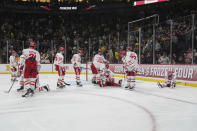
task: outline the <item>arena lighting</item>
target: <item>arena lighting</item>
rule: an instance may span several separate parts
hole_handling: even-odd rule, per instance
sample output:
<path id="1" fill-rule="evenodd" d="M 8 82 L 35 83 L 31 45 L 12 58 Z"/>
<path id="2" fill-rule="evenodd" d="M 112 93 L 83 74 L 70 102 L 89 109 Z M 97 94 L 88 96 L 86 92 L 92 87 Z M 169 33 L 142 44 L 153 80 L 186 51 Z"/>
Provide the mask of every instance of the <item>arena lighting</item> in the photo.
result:
<path id="1" fill-rule="evenodd" d="M 134 2 L 134 6 L 142 5 L 156 3 L 161 2 L 165 2 L 170 0 L 145 0 L 143 1 L 136 1 Z"/>

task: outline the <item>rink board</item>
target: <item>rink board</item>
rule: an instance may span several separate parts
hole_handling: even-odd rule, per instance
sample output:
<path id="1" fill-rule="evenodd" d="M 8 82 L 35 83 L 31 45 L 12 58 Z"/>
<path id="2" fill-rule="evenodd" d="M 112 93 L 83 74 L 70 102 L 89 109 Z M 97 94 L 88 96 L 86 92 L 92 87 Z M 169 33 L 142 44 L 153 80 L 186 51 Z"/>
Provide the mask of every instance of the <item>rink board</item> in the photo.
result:
<path id="1" fill-rule="evenodd" d="M 140 80 L 154 82 L 164 82 L 165 71 L 166 72 L 172 70 L 176 72 L 177 74 L 177 84 L 185 86 L 188 86 L 197 87 L 197 65 L 155 65 L 141 64 L 137 74 L 136 80 Z M 118 78 L 125 78 L 123 68 L 121 64 L 110 64 L 110 70 L 115 74 L 114 76 Z M 41 67 L 40 74 L 57 74 L 57 72 L 56 72 L 53 64 L 41 64 Z M 8 74 L 10 73 L 10 69 L 9 64 L 0 64 L 0 74 Z M 92 73 L 90 69 L 90 64 L 82 64 L 82 70 L 81 74 L 87 74 L 91 77 Z M 66 74 L 74 74 L 74 70 L 72 64 L 65 64 Z"/>

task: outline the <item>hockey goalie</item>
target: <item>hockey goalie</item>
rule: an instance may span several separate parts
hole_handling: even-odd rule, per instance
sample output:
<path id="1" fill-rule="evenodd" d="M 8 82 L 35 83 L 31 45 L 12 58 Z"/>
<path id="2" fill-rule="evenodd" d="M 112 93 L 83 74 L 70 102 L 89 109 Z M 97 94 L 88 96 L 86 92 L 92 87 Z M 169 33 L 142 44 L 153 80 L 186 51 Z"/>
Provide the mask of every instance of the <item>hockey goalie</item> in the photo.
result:
<path id="1" fill-rule="evenodd" d="M 173 71 L 169 71 L 165 73 L 165 83 L 161 84 L 162 83 L 158 82 L 158 87 L 161 88 L 167 87 L 172 88 L 176 87 L 176 77 L 177 77 L 175 72 Z"/>
<path id="2" fill-rule="evenodd" d="M 115 81 L 115 79 L 113 74 L 109 68 L 109 62 L 106 62 L 105 66 L 102 70 L 101 77 L 100 76 L 101 80 L 100 87 L 113 86 L 117 87 L 121 87 L 122 81 L 123 80 L 119 80 L 117 84 Z"/>

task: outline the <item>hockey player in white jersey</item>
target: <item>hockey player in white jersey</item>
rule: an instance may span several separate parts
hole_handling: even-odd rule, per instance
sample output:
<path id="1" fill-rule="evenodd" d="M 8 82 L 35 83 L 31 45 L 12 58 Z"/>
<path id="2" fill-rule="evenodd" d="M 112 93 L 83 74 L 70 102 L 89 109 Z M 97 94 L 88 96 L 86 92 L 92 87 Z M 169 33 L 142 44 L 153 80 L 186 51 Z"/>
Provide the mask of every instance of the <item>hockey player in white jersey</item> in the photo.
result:
<path id="1" fill-rule="evenodd" d="M 102 54 L 102 52 L 100 48 L 98 51 L 98 55 L 97 53 L 93 58 L 93 61 L 91 65 L 91 69 L 93 74 L 92 83 L 97 84 L 101 85 L 99 84 L 101 83 L 100 76 L 102 72 L 102 70 L 105 66 L 105 64 L 106 60 Z"/>
<path id="2" fill-rule="evenodd" d="M 58 71 L 58 75 L 59 77 L 57 83 L 57 87 L 60 88 L 64 88 L 65 86 L 64 80 L 65 72 L 65 68 L 63 63 L 64 59 L 64 58 L 63 54 L 65 49 L 63 48 L 65 47 L 60 47 L 59 50 L 60 51 L 56 54 L 54 62 L 56 72 L 57 71 Z"/>
<path id="3" fill-rule="evenodd" d="M 110 69 L 109 66 L 109 62 L 106 62 L 105 65 L 105 67 L 102 71 L 101 76 L 101 80 L 100 87 L 112 86 L 117 87 L 121 87 L 122 81 L 123 80 L 118 80 L 118 82 L 115 81 L 114 75 Z"/>
<path id="4" fill-rule="evenodd" d="M 162 88 L 167 87 L 172 88 L 176 87 L 176 78 L 177 76 L 175 72 L 173 71 L 169 71 L 165 72 L 165 83 L 162 84 L 158 82 L 158 87 Z"/>
<path id="5" fill-rule="evenodd" d="M 16 90 L 19 92 L 24 90 L 24 69 L 23 71 L 24 67 L 24 61 L 25 63 L 24 58 L 26 56 L 22 55 L 20 56 L 19 65 L 19 72 L 18 73 L 20 77 L 20 81 L 19 82 L 20 88 Z M 37 73 L 36 83 L 34 89 L 34 91 L 37 90 L 40 92 L 44 90 L 49 91 L 50 89 L 49 90 L 49 85 L 48 84 L 44 86 L 40 86 L 39 80 L 39 76 Z"/>
<path id="6" fill-rule="evenodd" d="M 127 47 L 127 50 L 126 55 L 123 61 L 123 66 L 125 70 L 127 77 L 127 86 L 124 88 L 129 89 L 133 89 L 135 86 L 135 76 L 138 66 L 139 68 L 137 54 L 134 52 L 132 52 L 132 47 L 128 46 L 130 47 Z"/>
<path id="7" fill-rule="evenodd" d="M 16 80 L 18 68 L 18 64 L 16 58 L 16 54 L 15 50 L 12 50 L 12 54 L 9 59 L 10 63 L 11 77 L 11 81 L 12 81 Z"/>
<path id="8" fill-rule="evenodd" d="M 78 86 L 82 86 L 80 79 L 81 67 L 81 58 L 82 50 L 78 50 L 78 53 L 73 55 L 72 60 L 71 58 L 71 62 L 75 71 L 76 78 L 76 82 Z"/>
<path id="9" fill-rule="evenodd" d="M 30 42 L 30 47 L 28 49 L 24 49 L 23 52 L 25 64 L 24 65 L 24 86 L 27 90 L 27 92 L 23 95 L 22 96 L 22 97 L 31 96 L 34 94 L 34 90 L 36 82 L 37 75 L 40 69 L 40 54 L 39 52 L 35 50 L 36 46 L 36 43 L 34 42 Z"/>

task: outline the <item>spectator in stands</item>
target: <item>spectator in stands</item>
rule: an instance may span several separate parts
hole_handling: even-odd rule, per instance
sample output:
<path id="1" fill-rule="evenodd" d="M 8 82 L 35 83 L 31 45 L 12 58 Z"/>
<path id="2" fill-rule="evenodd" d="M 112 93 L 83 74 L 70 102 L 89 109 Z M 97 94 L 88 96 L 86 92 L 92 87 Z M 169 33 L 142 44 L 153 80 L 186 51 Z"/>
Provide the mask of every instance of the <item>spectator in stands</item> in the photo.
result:
<path id="1" fill-rule="evenodd" d="M 144 54 L 141 54 L 141 63 L 139 64 L 146 64 L 146 60 L 145 59 Z"/>
<path id="2" fill-rule="evenodd" d="M 172 64 L 176 64 L 177 60 L 176 54 L 174 52 L 172 55 Z"/>
<path id="3" fill-rule="evenodd" d="M 183 63 L 187 64 L 191 64 L 191 59 L 187 58 L 185 58 L 185 62 Z"/>
<path id="4" fill-rule="evenodd" d="M 153 58 L 150 52 L 148 52 L 145 59 L 147 65 L 148 64 L 153 64 Z"/>
<path id="5" fill-rule="evenodd" d="M 159 59 L 161 56 L 160 52 L 157 52 L 156 55 L 156 59 L 155 57 L 156 61 L 156 64 L 160 64 Z"/>
<path id="6" fill-rule="evenodd" d="M 176 64 L 184 64 L 184 61 L 182 56 L 179 56 L 177 61 Z"/>
<path id="7" fill-rule="evenodd" d="M 194 64 L 197 64 L 197 53 L 195 48 L 193 53 L 194 55 Z"/>
<path id="8" fill-rule="evenodd" d="M 161 46 L 159 42 L 158 41 L 157 39 L 155 46 L 155 50 L 156 52 L 160 52 L 161 50 Z"/>
<path id="9" fill-rule="evenodd" d="M 169 57 L 168 57 L 166 52 L 164 52 L 162 56 L 159 58 L 158 62 L 161 64 L 170 64 L 170 62 Z"/>

